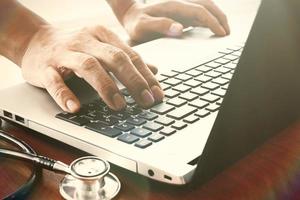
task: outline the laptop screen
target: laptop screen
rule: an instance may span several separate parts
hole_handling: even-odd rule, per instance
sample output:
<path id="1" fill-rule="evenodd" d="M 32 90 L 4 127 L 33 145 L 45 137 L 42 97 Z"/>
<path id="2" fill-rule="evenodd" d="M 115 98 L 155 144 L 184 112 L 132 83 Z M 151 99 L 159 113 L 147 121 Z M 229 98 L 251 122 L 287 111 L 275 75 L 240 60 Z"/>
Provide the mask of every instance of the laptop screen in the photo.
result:
<path id="1" fill-rule="evenodd" d="M 198 181 L 203 182 L 221 171 L 255 149 L 269 138 L 299 119 L 300 113 L 299 105 L 300 101 L 300 7 L 300 0 L 263 0 L 257 15 L 239 63 L 228 90 L 203 153 L 198 162 L 198 166 L 194 178 Z"/>

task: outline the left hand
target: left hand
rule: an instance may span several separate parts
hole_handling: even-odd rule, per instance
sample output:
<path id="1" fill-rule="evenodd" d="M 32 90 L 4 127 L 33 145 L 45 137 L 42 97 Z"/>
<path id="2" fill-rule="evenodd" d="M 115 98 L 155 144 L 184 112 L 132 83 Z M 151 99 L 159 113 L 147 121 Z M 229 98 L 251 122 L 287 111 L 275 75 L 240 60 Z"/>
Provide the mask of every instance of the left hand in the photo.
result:
<path id="1" fill-rule="evenodd" d="M 224 13 L 216 6 L 212 0 L 171 0 L 148 5 L 144 5 L 136 3 L 129 7 L 122 19 L 122 23 L 133 41 L 145 41 L 162 36 L 177 37 L 181 36 L 184 28 L 191 26 L 201 26 L 208 27 L 216 36 L 225 36 L 230 34 L 230 30 L 227 19 Z"/>

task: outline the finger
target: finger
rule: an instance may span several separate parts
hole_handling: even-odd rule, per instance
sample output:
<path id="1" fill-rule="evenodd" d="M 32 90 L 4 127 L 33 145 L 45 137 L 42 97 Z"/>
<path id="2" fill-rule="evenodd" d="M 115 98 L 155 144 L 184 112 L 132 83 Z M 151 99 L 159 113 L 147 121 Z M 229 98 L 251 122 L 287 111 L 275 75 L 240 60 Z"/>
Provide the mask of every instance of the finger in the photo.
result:
<path id="1" fill-rule="evenodd" d="M 199 25 L 202 24 L 206 26 L 211 29 L 212 32 L 219 36 L 224 36 L 227 34 L 225 30 L 221 24 L 219 22 L 216 17 L 211 14 L 206 8 L 200 5 L 196 5 L 198 6 L 195 6 L 195 10 L 194 10 L 197 21 Z"/>
<path id="2" fill-rule="evenodd" d="M 125 52 L 127 56 L 122 56 L 122 57 L 126 58 L 130 57 L 129 62 L 131 65 L 131 67 L 127 66 L 130 68 L 136 68 L 143 78 L 147 81 L 148 86 L 147 90 L 150 86 L 151 92 L 154 97 L 154 100 L 158 102 L 162 101 L 164 97 L 164 95 L 163 91 L 160 86 L 159 82 L 158 82 L 153 74 L 146 65 L 138 54 L 132 50 L 129 46 L 119 39 L 115 34 L 107 30 L 107 28 L 104 32 L 102 30 L 94 29 L 93 32 L 95 36 L 97 39 L 112 45 L 119 48 Z M 108 52 L 112 51 L 114 50 L 111 50 L 111 46 L 107 46 L 108 49 L 110 49 Z M 103 37 L 103 33 L 105 33 L 105 31 L 109 32 L 106 32 L 106 37 Z M 98 55 L 102 57 L 104 56 L 102 55 Z M 150 106 L 150 102 L 149 100 L 149 105 L 147 106 Z M 108 45 L 103 43 L 102 43 L 104 45 Z M 116 50 L 117 52 L 120 50 Z M 108 54 L 107 57 L 109 57 Z M 133 63 L 134 66 L 132 66 Z M 134 81 L 133 84 L 135 84 Z M 121 54 L 123 53 L 118 53 Z"/>
<path id="3" fill-rule="evenodd" d="M 97 91 L 99 95 L 102 99 L 111 109 L 116 110 L 121 110 L 126 107 L 126 103 L 118 88 L 115 83 L 110 76 L 103 67 L 98 61 L 97 59 L 87 54 L 76 52 L 70 52 L 67 54 L 65 54 L 64 58 L 58 58 L 61 65 L 65 66 L 71 69 L 86 81 Z"/>
<path id="4" fill-rule="evenodd" d="M 225 14 L 224 13 L 213 1 L 209 0 L 199 0 L 195 1 L 192 2 L 194 2 L 202 5 L 210 11 L 218 20 L 225 30 L 227 34 L 230 34 L 230 28 L 228 22 L 228 20 Z"/>
<path id="5" fill-rule="evenodd" d="M 182 35 L 183 31 L 183 25 L 177 22 L 170 18 L 162 17 L 154 17 L 148 16 L 141 20 L 137 26 L 136 34 L 139 36 L 139 35 L 149 37 L 157 37 L 162 35 L 165 36 L 174 37 L 178 37 Z"/>
<path id="6" fill-rule="evenodd" d="M 79 101 L 72 91 L 66 86 L 63 79 L 57 71 L 52 67 L 48 67 L 45 71 L 42 84 L 55 101 L 64 111 L 73 113 L 79 110 L 80 106 L 80 102 Z"/>
<path id="7" fill-rule="evenodd" d="M 158 71 L 157 67 L 153 66 L 155 65 L 148 64 L 147 65 L 151 72 L 155 75 L 159 72 Z"/>
<path id="8" fill-rule="evenodd" d="M 84 52 L 91 55 L 100 60 L 106 70 L 112 72 L 116 77 L 129 91 L 138 104 L 144 107 L 148 107 L 154 104 L 155 101 L 148 84 L 144 77 L 142 76 L 131 61 L 129 57 L 125 52 L 118 48 L 112 46 L 108 44 L 99 42 L 95 40 L 96 41 L 86 43 L 85 46 Z"/>

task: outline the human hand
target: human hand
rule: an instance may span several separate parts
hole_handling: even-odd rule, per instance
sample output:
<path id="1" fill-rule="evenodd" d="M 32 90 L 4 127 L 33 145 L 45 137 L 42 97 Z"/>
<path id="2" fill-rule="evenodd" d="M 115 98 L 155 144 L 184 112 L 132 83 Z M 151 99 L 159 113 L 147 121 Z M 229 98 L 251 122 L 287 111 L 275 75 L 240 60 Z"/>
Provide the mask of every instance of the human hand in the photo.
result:
<path id="1" fill-rule="evenodd" d="M 230 30 L 227 19 L 224 13 L 216 6 L 212 0 L 171 0 L 148 5 L 144 5 L 136 3 L 129 7 L 129 8 L 122 18 L 121 21 L 133 41 L 144 41 L 163 36 L 177 37 L 182 35 L 183 27 L 195 26 L 193 27 L 200 26 L 208 27 L 212 32 L 218 36 L 225 36 L 230 34 Z"/>
<path id="2" fill-rule="evenodd" d="M 24 79 L 31 84 L 46 89 L 60 107 L 67 112 L 75 112 L 79 110 L 80 106 L 79 100 L 64 82 L 64 78 L 72 73 L 82 78 L 90 84 L 109 107 L 114 110 L 122 110 L 126 105 L 124 98 L 109 73 L 110 71 L 126 87 L 138 104 L 144 107 L 149 107 L 156 101 L 161 101 L 164 95 L 158 82 L 153 75 L 157 70 L 155 67 L 147 65 L 143 62 L 140 56 L 124 43 L 112 32 L 101 26 L 89 27 L 74 31 L 59 29 L 47 25 L 42 27 L 32 38 L 23 57 L 21 66 Z"/>

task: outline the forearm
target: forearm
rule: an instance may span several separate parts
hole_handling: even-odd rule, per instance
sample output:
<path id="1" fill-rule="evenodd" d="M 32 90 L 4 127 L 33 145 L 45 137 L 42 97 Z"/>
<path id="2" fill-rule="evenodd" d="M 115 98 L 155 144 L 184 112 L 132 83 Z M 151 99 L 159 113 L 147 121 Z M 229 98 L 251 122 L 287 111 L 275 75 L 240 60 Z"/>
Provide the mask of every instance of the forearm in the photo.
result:
<path id="1" fill-rule="evenodd" d="M 20 66 L 22 61 L 22 58 L 26 50 L 26 48 L 30 40 L 33 36 L 40 28 L 43 24 L 44 25 L 48 24 L 44 20 L 14 0 L 0 0 L 0 54 L 1 54 Z"/>
<path id="2" fill-rule="evenodd" d="M 134 0 L 106 0 L 111 7 L 116 16 L 121 23 L 123 24 L 123 17 L 128 9 L 137 1 Z"/>

